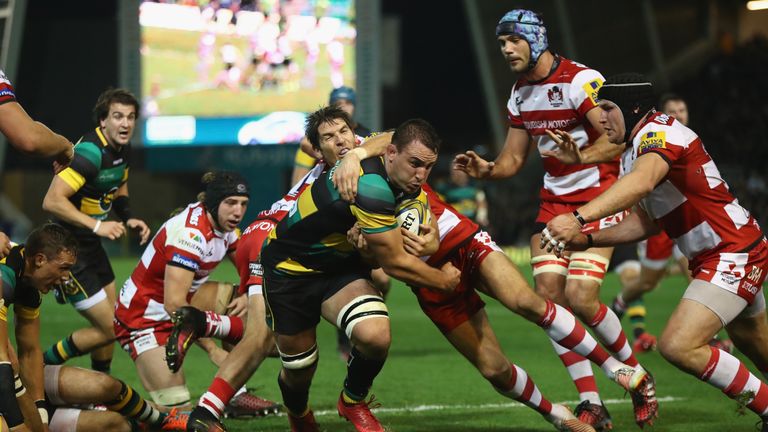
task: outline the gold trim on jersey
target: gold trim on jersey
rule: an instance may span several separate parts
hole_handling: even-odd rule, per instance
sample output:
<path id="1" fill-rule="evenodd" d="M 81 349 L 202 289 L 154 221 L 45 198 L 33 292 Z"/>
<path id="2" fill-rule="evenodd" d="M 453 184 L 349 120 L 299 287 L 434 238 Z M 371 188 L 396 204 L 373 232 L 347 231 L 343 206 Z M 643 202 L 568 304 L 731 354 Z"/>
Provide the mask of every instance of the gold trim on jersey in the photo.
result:
<path id="1" fill-rule="evenodd" d="M 302 275 L 310 273 L 317 273 L 315 270 L 308 269 L 299 263 L 289 258 L 277 264 L 276 269 L 291 274 L 298 275 Z"/>
<path id="2" fill-rule="evenodd" d="M 337 233 L 333 233 L 320 240 L 320 243 L 327 247 L 332 248 L 339 251 L 346 252 L 352 252 L 354 248 L 347 240 L 346 234 Z"/>
<path id="3" fill-rule="evenodd" d="M 129 173 L 129 169 L 127 166 L 124 170 L 124 174 L 122 180 L 120 181 L 125 182 L 128 180 Z"/>
<path id="4" fill-rule="evenodd" d="M 397 226 L 396 220 L 394 215 L 390 214 L 369 213 L 355 205 L 351 204 L 349 207 L 352 213 L 356 218 L 361 229 L 380 231 L 384 229 L 391 229 Z"/>
<path id="5" fill-rule="evenodd" d="M 297 203 L 298 210 L 301 217 L 303 219 L 314 213 L 318 210 L 316 205 L 313 200 L 311 190 L 308 189 L 301 193 L 298 198 Z"/>
<path id="6" fill-rule="evenodd" d="M 4 299 L 0 298 L 0 321 L 8 322 L 7 321 L 7 308 L 4 303 Z"/>
<path id="7" fill-rule="evenodd" d="M 38 318 L 40 314 L 40 308 L 33 308 L 25 306 L 14 305 L 14 310 L 17 318 L 21 318 L 27 320 L 33 320 Z"/>
<path id="8" fill-rule="evenodd" d="M 106 138 L 100 128 L 101 127 L 96 127 L 95 131 L 103 146 L 105 147 L 109 145 L 109 144 Z"/>
<path id="9" fill-rule="evenodd" d="M 74 190 L 77 191 L 85 185 L 86 179 L 79 173 L 70 167 L 68 167 L 57 175 Z"/>
<path id="10" fill-rule="evenodd" d="M 80 204 L 80 211 L 85 214 L 91 216 L 98 216 L 103 215 L 106 213 L 101 204 L 101 200 L 86 197 L 82 197 Z"/>

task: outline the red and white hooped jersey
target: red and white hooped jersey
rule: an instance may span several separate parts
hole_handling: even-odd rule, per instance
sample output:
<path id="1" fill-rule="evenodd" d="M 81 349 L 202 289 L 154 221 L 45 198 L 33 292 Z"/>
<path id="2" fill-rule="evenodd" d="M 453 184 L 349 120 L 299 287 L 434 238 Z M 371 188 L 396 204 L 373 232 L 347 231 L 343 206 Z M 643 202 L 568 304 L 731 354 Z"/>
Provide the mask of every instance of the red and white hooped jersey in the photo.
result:
<path id="1" fill-rule="evenodd" d="M 171 320 L 164 308 L 164 279 L 167 266 L 176 266 L 194 272 L 194 278 L 190 290 L 190 294 L 195 292 L 207 279 L 216 266 L 231 252 L 238 247 L 238 232 L 217 232 L 207 217 L 206 210 L 200 201 L 187 206 L 185 210 L 165 222 L 146 248 L 139 262 L 121 290 L 116 308 L 116 318 L 131 328 L 143 328 L 155 322 Z"/>
<path id="2" fill-rule="evenodd" d="M 429 206 L 436 219 L 438 224 L 440 245 L 437 251 L 432 255 L 428 257 L 422 257 L 429 265 L 439 265 L 455 250 L 465 242 L 472 238 L 479 230 L 479 226 L 471 220 L 440 199 L 430 186 L 425 183 L 422 188 L 427 197 Z"/>
<path id="3" fill-rule="evenodd" d="M 587 112 L 596 107 L 596 96 L 604 80 L 603 76 L 596 71 L 566 58 L 559 57 L 559 66 L 544 80 L 532 83 L 522 78 L 515 83 L 507 107 L 510 127 L 525 129 L 533 139 L 540 153 L 545 150 L 557 150 L 557 145 L 544 131 L 558 129 L 570 133 L 580 149 L 586 148 L 600 136 L 600 132 L 593 128 L 586 116 Z M 576 204 L 587 202 L 596 197 L 616 181 L 619 171 L 619 162 L 581 165 L 571 165 L 565 164 L 552 157 L 542 157 L 545 171 L 543 186 L 540 193 L 542 201 Z"/>
<path id="4" fill-rule="evenodd" d="M 0 70 L 0 104 L 16 101 L 15 91 L 11 83 L 4 73 L 4 71 Z"/>
<path id="5" fill-rule="evenodd" d="M 701 140 L 693 131 L 673 118 L 661 113 L 654 113 L 646 119 L 632 140 L 632 146 L 626 150 L 623 156 L 623 162 L 629 172 L 637 158 L 648 153 L 656 153 L 671 166 L 667 177 L 647 196 L 639 204 L 675 242 L 681 251 L 690 261 L 690 268 L 695 271 L 706 261 L 714 258 L 718 262 L 743 255 L 763 238 L 763 234 L 757 222 L 730 192 L 717 167 L 705 149 Z M 734 270 L 740 264 L 734 261 Z"/>
<path id="6" fill-rule="evenodd" d="M 262 245 L 273 228 L 288 214 L 295 204 L 297 198 L 304 189 L 312 184 L 322 173 L 326 166 L 325 162 L 320 162 L 282 198 L 276 202 L 267 210 L 260 212 L 257 218 L 242 233 L 236 253 L 235 263 L 240 279 L 239 294 L 249 292 L 249 287 L 254 286 L 259 292 L 263 283 L 263 269 L 260 262 L 260 254 Z"/>

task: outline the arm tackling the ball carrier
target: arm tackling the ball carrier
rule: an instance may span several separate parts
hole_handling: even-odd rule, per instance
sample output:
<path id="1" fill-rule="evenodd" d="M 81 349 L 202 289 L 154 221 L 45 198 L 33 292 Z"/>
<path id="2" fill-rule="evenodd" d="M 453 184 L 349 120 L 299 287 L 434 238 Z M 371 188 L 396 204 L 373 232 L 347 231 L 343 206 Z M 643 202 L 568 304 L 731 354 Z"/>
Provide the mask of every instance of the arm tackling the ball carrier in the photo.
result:
<path id="1" fill-rule="evenodd" d="M 660 229 L 642 208 L 635 206 L 630 214 L 625 217 L 621 222 L 614 226 L 597 231 L 592 234 L 594 247 L 608 247 L 621 244 L 634 243 L 650 237 L 658 233 Z"/>

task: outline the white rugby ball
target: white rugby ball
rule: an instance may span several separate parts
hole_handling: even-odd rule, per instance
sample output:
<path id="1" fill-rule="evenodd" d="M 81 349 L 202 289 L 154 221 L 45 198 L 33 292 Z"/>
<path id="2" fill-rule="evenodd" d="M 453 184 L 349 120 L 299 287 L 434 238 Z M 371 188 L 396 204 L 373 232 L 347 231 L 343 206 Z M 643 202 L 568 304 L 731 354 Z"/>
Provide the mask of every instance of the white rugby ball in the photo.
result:
<path id="1" fill-rule="evenodd" d="M 402 201 L 398 206 L 396 212 L 396 216 L 398 225 L 414 234 L 418 235 L 420 230 L 419 225 L 428 223 L 429 213 L 423 203 L 416 199 Z"/>

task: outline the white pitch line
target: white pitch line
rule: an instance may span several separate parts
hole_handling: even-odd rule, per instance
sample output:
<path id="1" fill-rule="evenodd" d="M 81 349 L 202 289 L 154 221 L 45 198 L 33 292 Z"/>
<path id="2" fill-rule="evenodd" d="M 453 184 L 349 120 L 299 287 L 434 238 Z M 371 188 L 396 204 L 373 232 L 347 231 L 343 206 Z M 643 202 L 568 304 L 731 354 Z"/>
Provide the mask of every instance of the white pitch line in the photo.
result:
<path id="1" fill-rule="evenodd" d="M 488 410 L 504 408 L 522 408 L 526 406 L 516 402 L 509 402 L 507 403 L 497 403 L 474 405 L 465 404 L 457 405 L 421 405 L 410 407 L 376 408 L 371 411 L 378 413 L 390 413 L 394 414 L 403 413 L 410 413 L 432 411 L 455 410 Z M 610 405 L 627 404 L 632 402 L 630 398 L 624 399 L 609 399 L 603 400 L 603 404 Z M 657 398 L 658 402 L 677 402 L 684 401 L 685 398 L 670 396 Z M 314 416 L 338 415 L 336 410 L 323 410 L 314 412 Z M 565 401 L 557 403 L 574 406 L 581 401 Z"/>

